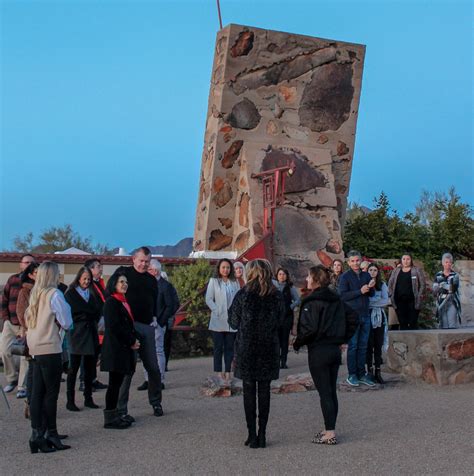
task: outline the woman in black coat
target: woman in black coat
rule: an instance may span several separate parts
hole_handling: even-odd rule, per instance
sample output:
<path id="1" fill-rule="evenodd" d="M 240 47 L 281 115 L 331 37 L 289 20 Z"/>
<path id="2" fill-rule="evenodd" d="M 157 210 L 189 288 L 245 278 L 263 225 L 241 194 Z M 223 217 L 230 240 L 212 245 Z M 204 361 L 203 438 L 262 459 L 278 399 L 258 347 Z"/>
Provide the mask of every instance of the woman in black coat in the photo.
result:
<path id="1" fill-rule="evenodd" d="M 243 386 L 244 406 L 248 430 L 248 437 L 244 444 L 254 448 L 264 448 L 266 444 L 266 428 L 269 416 L 270 400 L 270 381 L 279 378 L 280 363 L 279 358 L 279 337 L 278 330 L 285 316 L 284 302 L 281 294 L 272 283 L 272 270 L 268 261 L 258 259 L 248 263 L 246 267 L 247 277 L 247 283 L 236 295 L 229 311 L 229 325 L 234 329 L 238 330 L 235 346 L 235 376 L 243 380 Z M 256 430 L 256 412 L 257 386 L 258 388 L 258 418 L 259 422 L 258 437 Z"/>
<path id="2" fill-rule="evenodd" d="M 337 444 L 335 429 L 338 410 L 337 389 L 337 376 L 339 367 L 341 363 L 341 345 L 348 341 L 357 328 L 357 314 L 344 304 L 338 294 L 329 288 L 330 282 L 330 274 L 322 265 L 310 268 L 307 279 L 307 288 L 313 291 L 303 299 L 300 309 L 297 337 L 293 345 L 296 351 L 305 344 L 308 348 L 308 359 L 310 371 L 314 382 L 320 396 L 321 407 L 325 423 L 325 431 L 316 434 L 312 443 L 333 445 Z"/>
<path id="3" fill-rule="evenodd" d="M 128 281 L 126 275 L 120 271 L 111 276 L 107 285 L 107 290 L 110 296 L 105 302 L 103 310 L 105 326 L 101 357 L 101 370 L 109 372 L 109 383 L 106 394 L 106 408 L 104 412 L 104 428 L 115 429 L 123 429 L 129 427 L 133 421 L 121 418 L 117 409 L 120 388 L 125 375 L 135 373 L 135 350 L 139 349 L 140 345 L 135 332 L 133 323 L 134 319 L 131 309 L 125 297 L 128 287 Z"/>
<path id="4" fill-rule="evenodd" d="M 100 307 L 90 290 L 92 279 L 91 271 L 86 267 L 81 267 L 78 272 L 73 282 L 65 293 L 65 297 L 71 308 L 73 323 L 73 327 L 68 331 L 67 338 L 70 354 L 70 366 L 67 378 L 67 401 L 66 408 L 71 411 L 80 411 L 75 402 L 75 391 L 76 379 L 82 357 L 84 362 L 84 406 L 91 408 L 99 408 L 92 399 L 92 383 L 95 375 L 96 355 L 99 344 L 97 326 L 100 316 Z"/>

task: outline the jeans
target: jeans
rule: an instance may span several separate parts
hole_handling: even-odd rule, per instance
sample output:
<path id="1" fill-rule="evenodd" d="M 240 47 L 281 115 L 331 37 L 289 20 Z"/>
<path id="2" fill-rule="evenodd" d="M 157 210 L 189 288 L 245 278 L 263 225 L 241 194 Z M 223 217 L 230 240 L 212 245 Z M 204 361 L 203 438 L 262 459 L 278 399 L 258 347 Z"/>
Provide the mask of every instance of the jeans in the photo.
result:
<path id="1" fill-rule="evenodd" d="M 289 345 L 289 338 L 293 323 L 292 315 L 291 318 L 286 317 L 283 325 L 279 327 L 279 332 L 280 354 L 280 361 L 282 365 L 286 364 L 287 360 L 288 351 Z"/>
<path id="2" fill-rule="evenodd" d="M 370 333 L 367 348 L 366 358 L 367 366 L 371 368 L 375 362 L 375 368 L 380 369 L 382 362 L 382 349 L 384 341 L 385 326 L 381 326 L 373 329 L 371 326 Z"/>
<path id="3" fill-rule="evenodd" d="M 106 410 L 115 410 L 117 407 L 119 396 L 120 388 L 123 382 L 125 374 L 120 373 L 116 372 L 109 372 L 109 382 L 105 398 L 106 404 Z"/>
<path id="4" fill-rule="evenodd" d="M 341 352 L 339 346 L 335 345 L 321 345 L 308 350 L 308 361 L 311 375 L 320 397 L 320 403 L 325 425 L 326 432 L 335 430 L 336 421 L 338 413 L 337 384 L 337 376 L 339 367 L 341 363 Z"/>
<path id="5" fill-rule="evenodd" d="M 370 316 L 360 316 L 360 323 L 355 333 L 348 343 L 347 356 L 347 361 L 348 371 L 350 376 L 356 376 L 359 378 L 366 374 L 365 370 L 367 346 L 368 342 L 371 325 L 371 321 Z"/>
<path id="6" fill-rule="evenodd" d="M 158 362 L 161 375 L 162 382 L 164 382 L 165 378 L 166 359 L 165 354 L 164 347 L 164 343 L 166 332 L 166 327 L 162 327 L 157 323 L 155 328 L 154 326 L 155 336 L 155 342 L 157 357 Z M 145 368 L 144 371 L 145 380 L 148 381 L 148 374 Z"/>
<path id="7" fill-rule="evenodd" d="M 84 396 L 86 399 L 92 397 L 92 385 L 96 364 L 96 355 L 88 355 L 70 354 L 70 366 L 67 378 L 67 397 L 69 402 L 74 402 L 75 387 L 77 374 L 82 361 L 84 365 Z"/>
<path id="8" fill-rule="evenodd" d="M 62 358 L 61 354 L 48 354 L 36 356 L 31 361 L 33 372 L 33 383 L 32 387 L 30 405 L 31 425 L 33 429 L 42 430 L 40 429 L 57 430 L 56 420 L 57 416 L 57 403 L 60 387 L 62 371 Z M 46 428 L 43 427 L 46 423 Z"/>
<path id="9" fill-rule="evenodd" d="M 212 335 L 214 348 L 213 350 L 214 358 L 214 372 L 222 372 L 222 356 L 224 356 L 225 372 L 230 372 L 234 354 L 234 344 L 236 333 L 234 332 L 220 332 L 212 331 Z"/>
<path id="10" fill-rule="evenodd" d="M 148 389 L 148 393 L 149 403 L 153 406 L 161 404 L 162 397 L 161 380 L 161 376 L 157 358 L 155 339 L 155 332 L 153 327 L 144 323 L 135 322 L 134 327 L 140 342 L 140 348 L 138 351 L 143 364 L 148 373 L 149 382 Z M 128 404 L 130 387 L 133 375 L 125 375 L 120 389 L 118 406 L 117 407 L 122 414 L 128 414 Z"/>

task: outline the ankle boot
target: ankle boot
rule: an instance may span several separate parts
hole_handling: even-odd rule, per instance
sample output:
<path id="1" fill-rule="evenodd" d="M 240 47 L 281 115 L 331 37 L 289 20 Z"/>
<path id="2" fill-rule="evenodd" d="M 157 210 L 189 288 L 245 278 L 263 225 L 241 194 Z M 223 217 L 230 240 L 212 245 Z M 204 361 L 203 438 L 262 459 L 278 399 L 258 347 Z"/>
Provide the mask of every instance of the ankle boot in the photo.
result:
<path id="1" fill-rule="evenodd" d="M 67 399 L 66 408 L 67 410 L 77 412 L 81 410 L 76 406 L 75 401 L 75 392 L 73 391 L 69 391 L 68 389 L 67 394 Z"/>
<path id="2" fill-rule="evenodd" d="M 32 434 L 29 441 L 29 445 L 31 453 L 35 454 L 39 451 L 43 453 L 51 453 L 57 450 L 54 448 L 50 448 L 47 441 L 44 437 L 44 432 L 41 430 L 33 429 Z"/>
<path id="3" fill-rule="evenodd" d="M 109 429 L 125 429 L 129 427 L 131 423 L 128 423 L 121 418 L 116 408 L 112 410 L 103 410 L 104 416 L 104 428 Z"/>
<path id="4" fill-rule="evenodd" d="M 66 450 L 71 448 L 72 447 L 68 445 L 64 445 L 61 441 L 60 436 L 65 436 L 63 435 L 59 435 L 56 428 L 52 430 L 48 430 L 45 434 L 45 438 L 46 440 L 49 444 L 51 446 L 57 450 Z"/>
<path id="5" fill-rule="evenodd" d="M 264 426 L 259 426 L 258 435 L 258 447 L 261 448 L 265 448 L 266 446 L 266 427 Z"/>
<path id="6" fill-rule="evenodd" d="M 86 397 L 84 401 L 84 406 L 90 408 L 94 409 L 98 409 L 99 407 L 100 406 L 96 405 L 92 398 L 92 396 L 88 397 Z"/>
<path id="7" fill-rule="evenodd" d="M 382 377 L 380 368 L 376 368 L 375 371 L 375 382 L 379 383 L 380 384 L 385 384 L 385 382 Z"/>

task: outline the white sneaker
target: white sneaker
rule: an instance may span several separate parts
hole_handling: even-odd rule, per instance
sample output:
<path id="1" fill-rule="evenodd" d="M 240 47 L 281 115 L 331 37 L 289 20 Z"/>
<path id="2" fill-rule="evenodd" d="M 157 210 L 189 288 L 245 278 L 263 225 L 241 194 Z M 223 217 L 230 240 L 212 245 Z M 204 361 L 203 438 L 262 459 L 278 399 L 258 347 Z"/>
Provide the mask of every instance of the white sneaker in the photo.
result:
<path id="1" fill-rule="evenodd" d="M 3 389 L 5 393 L 9 393 L 13 391 L 16 388 L 17 384 L 15 383 L 10 383 L 12 384 L 7 384 Z"/>

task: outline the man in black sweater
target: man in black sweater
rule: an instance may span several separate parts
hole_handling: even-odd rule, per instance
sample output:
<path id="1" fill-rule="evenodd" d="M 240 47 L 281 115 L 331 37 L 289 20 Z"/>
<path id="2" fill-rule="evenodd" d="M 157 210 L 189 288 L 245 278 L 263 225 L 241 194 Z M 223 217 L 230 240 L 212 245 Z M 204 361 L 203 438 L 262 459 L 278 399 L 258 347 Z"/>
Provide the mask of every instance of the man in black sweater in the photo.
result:
<path id="1" fill-rule="evenodd" d="M 155 416 L 162 416 L 163 412 L 161 404 L 162 396 L 161 376 L 156 353 L 154 319 L 156 315 L 156 306 L 158 291 L 156 279 L 147 272 L 151 258 L 151 251 L 146 247 L 140 247 L 133 253 L 133 267 L 122 267 L 117 270 L 125 273 L 128 280 L 128 288 L 126 297 L 131 309 L 134 320 L 134 326 L 140 341 L 139 353 L 149 378 L 148 393 L 149 401 L 153 408 Z M 126 419 L 133 420 L 128 414 L 128 401 L 132 375 L 127 375 L 124 379 L 120 391 L 118 406 L 118 410 Z"/>

